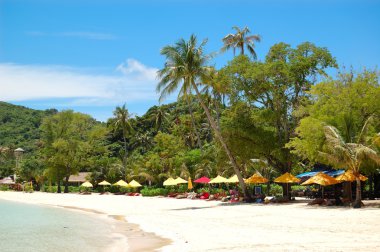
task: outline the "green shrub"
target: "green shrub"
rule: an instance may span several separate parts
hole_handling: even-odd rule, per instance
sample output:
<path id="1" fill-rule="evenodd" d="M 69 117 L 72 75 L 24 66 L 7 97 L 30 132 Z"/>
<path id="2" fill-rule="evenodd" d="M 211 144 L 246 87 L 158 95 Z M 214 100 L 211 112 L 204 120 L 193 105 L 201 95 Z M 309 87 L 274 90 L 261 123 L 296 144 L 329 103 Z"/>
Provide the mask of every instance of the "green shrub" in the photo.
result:
<path id="1" fill-rule="evenodd" d="M 69 186 L 69 188 L 68 188 L 70 193 L 76 193 L 80 191 L 80 187 L 76 186 Z"/>
<path id="2" fill-rule="evenodd" d="M 281 185 L 274 183 L 273 182 L 270 186 L 269 195 L 267 196 L 271 196 L 282 195 L 283 192 L 282 187 Z M 267 190 L 267 185 L 265 184 L 263 185 L 262 186 L 262 193 L 266 194 L 268 193 Z"/>
<path id="3" fill-rule="evenodd" d="M 159 188 L 149 187 L 145 187 L 140 191 L 143 197 L 144 196 L 149 196 L 147 197 L 156 196 L 167 196 L 169 192 L 169 189 L 165 188 Z"/>
<path id="4" fill-rule="evenodd" d="M 177 192 L 180 193 L 184 193 L 188 191 L 188 185 L 186 184 L 181 184 L 183 185 L 179 185 L 177 189 Z"/>
<path id="5" fill-rule="evenodd" d="M 6 185 L 0 185 L 0 191 L 6 191 L 10 190 L 8 186 Z"/>
<path id="6" fill-rule="evenodd" d="M 34 190 L 33 191 L 33 187 L 29 182 L 27 183 L 26 183 L 22 186 L 24 186 L 24 192 L 33 192 Z"/>
<path id="7" fill-rule="evenodd" d="M 293 185 L 291 186 L 292 190 L 297 191 L 304 191 L 306 188 L 306 186 L 298 185 Z"/>
<path id="8" fill-rule="evenodd" d="M 120 187 L 119 189 L 121 193 L 127 193 L 131 192 L 131 189 L 133 188 L 127 187 Z"/>
<path id="9" fill-rule="evenodd" d="M 205 187 L 203 188 L 197 189 L 196 191 L 197 193 L 201 193 L 205 192 L 210 193 L 210 188 L 209 187 Z"/>
<path id="10" fill-rule="evenodd" d="M 210 192 L 211 194 L 215 194 L 219 193 L 228 194 L 227 191 L 221 188 L 212 188 Z"/>
<path id="11" fill-rule="evenodd" d="M 54 193 L 58 192 L 57 191 L 57 188 L 59 187 L 56 186 L 46 186 L 45 188 L 45 192 Z"/>

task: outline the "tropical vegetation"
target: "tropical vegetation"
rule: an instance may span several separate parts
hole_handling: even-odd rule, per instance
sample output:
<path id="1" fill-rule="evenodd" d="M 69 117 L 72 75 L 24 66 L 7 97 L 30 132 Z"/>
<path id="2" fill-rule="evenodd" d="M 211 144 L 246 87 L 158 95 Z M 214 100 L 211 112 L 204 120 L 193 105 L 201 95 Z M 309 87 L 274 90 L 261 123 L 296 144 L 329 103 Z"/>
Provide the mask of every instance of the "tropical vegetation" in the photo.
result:
<path id="1" fill-rule="evenodd" d="M 112 183 L 120 179 L 129 180 L 135 179 L 146 186 L 142 191 L 145 195 L 167 194 L 167 190 L 162 189 L 162 182 L 169 177 L 197 178 L 203 176 L 213 177 L 217 175 L 231 176 L 236 174 L 245 199 L 249 202 L 252 190 L 246 186 L 243 179 L 258 171 L 269 179 L 286 172 L 296 173 L 311 170 L 314 164 L 321 164 L 338 169 L 352 170 L 358 178 L 359 172 L 372 176 L 379 173 L 380 133 L 380 94 L 379 71 L 366 69 L 358 72 L 337 65 L 337 61 L 327 48 L 308 42 L 293 46 L 283 42 L 273 45 L 266 55 L 257 55 L 256 47 L 262 38 L 258 35 L 250 35 L 249 28 L 234 27 L 236 34 L 229 34 L 222 39 L 222 52 L 226 53 L 233 48 L 233 58 L 218 70 L 211 61 L 219 54 L 206 52 L 207 40 L 200 41 L 194 34 L 188 40 L 184 38 L 162 48 L 161 53 L 165 62 L 158 72 L 157 90 L 161 103 L 169 94 L 178 93 L 177 102 L 152 107 L 142 116 L 131 114 L 125 104 L 115 108 L 113 117 L 103 124 L 87 115 L 68 110 L 59 112 L 55 109 L 40 111 L 0 102 L 0 176 L 5 177 L 14 173 L 15 161 L 13 150 L 18 147 L 25 149 L 20 168 L 16 171 L 21 181 L 32 181 L 41 187 L 48 185 L 60 192 L 61 184 L 65 185 L 64 193 L 70 190 L 68 177 L 81 171 L 90 171 L 94 184 L 105 179 Z M 356 207 L 360 202 L 360 180 L 357 178 Z M 240 55 L 235 55 L 236 50 L 240 51 Z"/>

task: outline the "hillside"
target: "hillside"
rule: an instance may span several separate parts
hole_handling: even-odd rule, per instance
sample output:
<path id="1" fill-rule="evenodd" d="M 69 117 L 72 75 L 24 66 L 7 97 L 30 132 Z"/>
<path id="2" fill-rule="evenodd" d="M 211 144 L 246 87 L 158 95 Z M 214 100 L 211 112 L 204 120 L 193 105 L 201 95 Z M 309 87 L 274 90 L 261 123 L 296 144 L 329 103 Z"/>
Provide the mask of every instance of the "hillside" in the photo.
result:
<path id="1" fill-rule="evenodd" d="M 20 147 L 29 152 L 33 152 L 36 147 L 36 143 L 40 136 L 39 129 L 38 129 L 44 117 L 57 112 L 55 109 L 46 110 L 44 111 L 40 110 L 36 110 L 3 102 L 0 102 L 0 146 L 14 148 Z"/>

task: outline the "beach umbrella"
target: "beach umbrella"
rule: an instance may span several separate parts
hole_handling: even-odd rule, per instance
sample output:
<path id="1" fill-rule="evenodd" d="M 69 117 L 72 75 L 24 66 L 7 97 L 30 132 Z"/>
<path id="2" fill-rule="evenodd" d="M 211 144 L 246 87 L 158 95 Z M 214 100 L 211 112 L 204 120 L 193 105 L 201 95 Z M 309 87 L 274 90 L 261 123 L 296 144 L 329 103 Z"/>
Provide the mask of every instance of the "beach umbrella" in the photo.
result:
<path id="1" fill-rule="evenodd" d="M 314 184 L 318 184 L 322 186 L 322 197 L 323 199 L 324 191 L 324 186 L 334 185 L 335 184 L 339 183 L 339 181 L 334 178 L 327 175 L 321 172 L 318 173 L 318 174 L 310 178 L 300 185 L 307 185 Z"/>
<path id="2" fill-rule="evenodd" d="M 340 182 L 352 182 L 356 180 L 356 178 L 352 171 L 353 170 L 348 170 L 343 174 L 342 174 L 335 178 L 337 180 Z M 361 174 L 359 174 L 359 179 L 362 181 L 366 181 L 368 178 L 365 176 Z"/>
<path id="3" fill-rule="evenodd" d="M 128 183 L 123 180 L 120 180 L 117 182 L 113 184 L 117 186 L 128 187 L 129 186 Z"/>
<path id="4" fill-rule="evenodd" d="M 206 184 L 210 182 L 210 179 L 207 177 L 204 176 L 196 180 L 194 180 L 195 183 L 199 183 Z"/>
<path id="5" fill-rule="evenodd" d="M 275 183 L 285 183 L 289 184 L 294 183 L 299 183 L 301 180 L 293 175 L 287 172 L 287 173 L 284 174 L 274 180 Z"/>
<path id="6" fill-rule="evenodd" d="M 226 178 L 219 175 L 215 178 L 210 180 L 209 182 L 210 184 L 219 183 L 227 183 L 228 181 Z"/>
<path id="7" fill-rule="evenodd" d="M 168 186 L 177 185 L 177 182 L 171 177 L 169 178 L 163 182 L 164 187 L 165 186 Z"/>
<path id="8" fill-rule="evenodd" d="M 90 188 L 94 186 L 89 182 L 87 181 L 83 183 L 80 185 L 83 187 Z"/>
<path id="9" fill-rule="evenodd" d="M 293 175 L 287 172 L 274 180 L 275 183 L 278 183 L 287 184 L 287 191 L 289 194 L 289 184 L 295 183 L 299 183 L 301 180 Z M 288 196 L 289 198 L 289 195 Z"/>
<path id="10" fill-rule="evenodd" d="M 258 184 L 267 183 L 268 181 L 269 180 L 265 178 L 260 175 L 261 174 L 256 173 L 250 177 L 244 181 L 246 182 L 244 183 L 253 184 Z"/>
<path id="11" fill-rule="evenodd" d="M 112 185 L 110 183 L 105 180 L 101 182 L 97 185 L 107 186 L 108 185 Z"/>
<path id="12" fill-rule="evenodd" d="M 227 183 L 238 183 L 239 181 L 237 175 L 233 175 L 235 176 L 231 176 L 231 177 L 227 179 Z"/>
<path id="13" fill-rule="evenodd" d="M 129 184 L 129 186 L 134 188 L 139 187 L 143 186 L 142 185 L 136 181 L 134 180 L 132 180 Z"/>
<path id="14" fill-rule="evenodd" d="M 97 185 L 99 185 L 103 186 L 103 192 L 105 192 L 105 186 L 110 186 L 111 184 L 105 180 L 104 180 Z"/>
<path id="15" fill-rule="evenodd" d="M 322 186 L 326 186 L 333 185 L 339 183 L 339 181 L 334 178 L 327 175 L 321 172 L 319 173 L 305 181 L 305 182 L 300 185 L 303 185 L 318 184 Z"/>
<path id="16" fill-rule="evenodd" d="M 178 184 L 184 184 L 189 182 L 185 180 L 180 177 L 177 177 L 174 181 Z"/>
<path id="17" fill-rule="evenodd" d="M 194 189 L 193 188 L 192 182 L 190 176 L 188 179 L 188 190 Z"/>

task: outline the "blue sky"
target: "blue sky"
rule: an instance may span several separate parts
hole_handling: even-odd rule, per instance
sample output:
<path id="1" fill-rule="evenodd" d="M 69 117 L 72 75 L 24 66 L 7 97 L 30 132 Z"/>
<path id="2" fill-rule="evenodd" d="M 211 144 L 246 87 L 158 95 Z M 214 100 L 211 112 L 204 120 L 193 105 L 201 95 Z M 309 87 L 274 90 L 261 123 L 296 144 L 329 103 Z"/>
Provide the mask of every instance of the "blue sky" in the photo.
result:
<path id="1" fill-rule="evenodd" d="M 158 96 L 155 92 L 156 79 L 155 71 L 163 66 L 164 58 L 158 53 L 163 46 L 173 43 L 181 37 L 187 38 L 194 32 L 200 39 L 208 38 L 208 52 L 218 51 L 222 45 L 221 38 L 232 31 L 231 26 L 249 26 L 253 34 L 261 34 L 262 42 L 256 45 L 259 59 L 263 59 L 271 46 L 278 42 L 285 42 L 295 46 L 300 43 L 308 41 L 329 49 L 340 65 L 352 66 L 357 70 L 379 66 L 380 60 L 380 1 L 300 0 L 285 1 L 275 0 L 264 1 L 190 0 L 179 1 L 169 0 L 134 1 L 110 0 L 0 0 L 0 100 L 39 109 L 53 108 L 62 109 L 72 109 L 89 114 L 102 121 L 110 117 L 115 106 L 126 103 L 130 112 L 140 115 L 153 105 L 158 103 Z M 220 68 L 233 58 L 232 51 L 215 58 L 212 63 Z M 169 98 L 166 102 L 174 101 L 174 96 Z"/>

